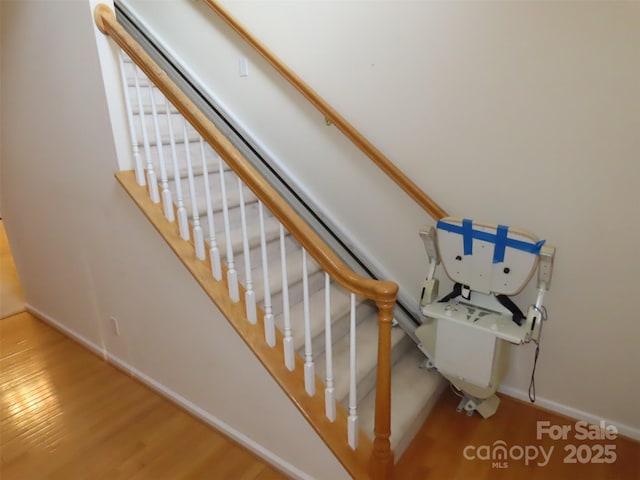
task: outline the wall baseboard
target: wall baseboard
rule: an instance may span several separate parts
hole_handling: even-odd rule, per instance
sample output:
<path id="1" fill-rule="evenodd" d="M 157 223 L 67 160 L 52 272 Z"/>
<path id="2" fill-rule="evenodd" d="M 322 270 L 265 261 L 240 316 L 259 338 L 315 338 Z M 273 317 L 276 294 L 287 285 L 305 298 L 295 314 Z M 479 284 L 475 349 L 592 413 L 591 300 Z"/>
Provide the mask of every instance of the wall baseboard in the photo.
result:
<path id="1" fill-rule="evenodd" d="M 569 406 L 555 401 L 543 398 L 537 397 L 536 402 L 533 406 L 535 406 L 578 420 L 583 420 L 593 424 L 598 425 L 600 421 L 605 421 L 607 425 L 614 425 L 617 429 L 620 435 L 640 442 L 640 429 L 627 425 L 622 424 Z M 526 391 L 510 387 L 503 387 L 498 388 L 499 392 L 530 404 L 529 396 Z"/>
<path id="2" fill-rule="evenodd" d="M 70 329 L 46 313 L 27 303 L 26 310 L 30 313 L 85 347 L 119 369 L 132 376 L 156 392 L 172 401 L 197 418 L 220 431 L 277 469 L 293 478 L 301 480 L 316 480 L 261 445 L 226 423 L 150 377 L 110 353 L 103 348 Z"/>

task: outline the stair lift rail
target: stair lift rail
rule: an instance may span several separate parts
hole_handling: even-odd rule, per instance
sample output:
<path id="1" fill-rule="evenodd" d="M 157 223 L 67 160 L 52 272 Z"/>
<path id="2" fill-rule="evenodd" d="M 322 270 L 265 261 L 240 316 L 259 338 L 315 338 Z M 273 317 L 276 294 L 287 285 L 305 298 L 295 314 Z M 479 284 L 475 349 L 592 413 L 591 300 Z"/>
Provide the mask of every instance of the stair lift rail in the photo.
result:
<path id="1" fill-rule="evenodd" d="M 247 324 L 264 323 L 264 340 L 269 348 L 282 345 L 286 371 L 293 371 L 299 362 L 304 376 L 304 394 L 309 397 L 321 397 L 324 402 L 323 419 L 315 418 L 303 408 L 308 399 L 286 392 L 334 452 L 340 451 L 338 458 L 354 478 L 390 478 L 393 467 L 393 452 L 390 447 L 391 361 L 391 328 L 398 287 L 394 282 L 368 279 L 350 270 L 244 158 L 213 124 L 180 90 L 117 21 L 112 10 L 101 3 L 94 11 L 95 22 L 102 33 L 111 37 L 132 61 L 135 93 L 146 162 L 146 178 L 142 171 L 133 112 L 128 104 L 137 183 L 141 186 L 147 184 L 151 201 L 163 205 L 164 218 L 171 223 L 177 215 L 181 239 L 193 241 L 193 254 L 200 260 L 210 259 L 210 277 L 226 283 L 231 302 L 244 306 Z M 356 377 L 356 341 L 357 311 L 361 296 L 372 301 L 377 308 L 378 334 L 373 443 L 360 432 L 357 406 Z M 347 315 L 350 346 L 348 396 L 343 402 L 348 412 L 338 404 L 335 371 L 332 364 L 331 327 L 337 324 L 332 317 L 336 285 L 346 290 L 348 309 Z M 325 310 L 321 322 L 325 340 L 322 353 L 313 352 L 317 347 L 312 338 L 310 285 L 317 284 Z M 302 356 L 291 361 L 291 350 L 295 335 L 289 315 L 289 297 L 295 289 L 300 293 L 303 307 L 303 327 L 302 344 L 298 349 Z M 345 447 L 324 436 L 318 425 L 324 422 L 334 424 L 342 422 L 348 433 L 342 437 L 353 454 L 345 454 Z M 156 102 L 161 97 L 165 109 L 172 164 L 166 165 Z M 300 249 L 301 281 L 295 287 L 287 282 L 295 266 L 286 264 L 287 251 Z M 256 200 L 259 217 L 259 238 L 250 239 L 247 212 L 249 200 Z M 229 203 L 231 185 L 238 186 L 240 228 L 233 230 Z M 316 395 L 315 361 L 324 353 L 324 396 Z M 219 181 L 220 210 L 214 212 L 210 176 L 217 174 Z M 266 226 L 277 224 L 278 249 L 274 252 L 269 250 Z M 204 180 L 196 184 L 192 157 L 200 155 Z M 186 176 L 176 159 L 177 143 L 185 150 Z M 276 272 L 270 271 L 269 257 L 279 253 L 282 264 Z M 238 230 L 242 238 L 240 245 L 241 254 L 235 259 L 232 244 Z M 151 102 L 151 122 L 146 121 L 143 97 Z M 188 225 L 183 197 L 186 188 L 191 217 Z M 283 317 L 283 335 L 275 331 L 276 318 Z M 218 172 L 208 169 L 209 157 L 217 160 Z M 143 91 L 140 71 L 147 77 L 148 93 Z M 204 245 L 204 226 L 208 228 L 209 250 Z M 226 251 L 226 265 L 221 265 L 219 250 Z M 200 205 L 197 196 L 203 192 L 207 205 Z M 239 281 L 238 274 L 244 269 L 244 286 Z M 269 370 L 277 381 L 282 373 Z M 175 187 L 175 207 L 170 182 Z M 175 130 L 182 131 L 182 138 L 174 136 Z M 160 166 L 160 180 L 156 174 L 156 166 Z M 259 248 L 251 250 L 252 239 Z M 201 222 L 201 215 L 207 215 L 207 222 Z M 264 284 L 257 283 L 261 272 Z M 262 305 L 256 314 L 256 301 Z M 281 283 L 273 280 L 281 274 Z"/>

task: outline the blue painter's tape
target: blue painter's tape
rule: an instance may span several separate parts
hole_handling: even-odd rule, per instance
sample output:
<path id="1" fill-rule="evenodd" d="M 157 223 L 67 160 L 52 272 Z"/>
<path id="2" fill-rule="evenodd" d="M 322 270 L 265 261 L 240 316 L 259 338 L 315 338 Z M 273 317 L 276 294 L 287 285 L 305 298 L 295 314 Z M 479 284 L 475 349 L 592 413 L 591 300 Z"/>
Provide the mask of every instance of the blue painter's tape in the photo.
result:
<path id="1" fill-rule="evenodd" d="M 473 225 L 471 219 L 463 219 L 462 224 L 462 230 L 464 250 L 464 255 L 471 255 L 473 248 Z"/>
<path id="2" fill-rule="evenodd" d="M 500 263 L 504 261 L 505 251 L 507 247 L 516 249 L 539 256 L 542 247 L 545 243 L 545 239 L 535 243 L 509 238 L 508 237 L 508 227 L 504 226 L 498 226 L 496 234 L 486 232 L 472 229 L 472 220 L 463 219 L 462 226 L 451 224 L 441 220 L 437 224 L 437 228 L 446 231 L 463 235 L 464 255 L 468 255 L 472 254 L 472 240 L 475 239 L 495 244 L 493 263 Z"/>
<path id="3" fill-rule="evenodd" d="M 508 231 L 509 227 L 502 225 L 498 225 L 496 232 L 495 240 L 495 244 L 493 256 L 493 264 L 504 262 L 505 251 L 507 243 L 508 237 Z"/>

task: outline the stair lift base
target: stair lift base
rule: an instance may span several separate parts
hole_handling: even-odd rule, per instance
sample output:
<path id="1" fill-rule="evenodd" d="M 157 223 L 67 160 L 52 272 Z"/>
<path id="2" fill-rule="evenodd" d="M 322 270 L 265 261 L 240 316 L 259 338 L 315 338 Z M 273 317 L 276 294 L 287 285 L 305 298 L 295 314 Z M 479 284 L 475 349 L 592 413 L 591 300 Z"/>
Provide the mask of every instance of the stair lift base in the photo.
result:
<path id="1" fill-rule="evenodd" d="M 499 406 L 500 400 L 495 394 L 497 388 L 508 371 L 509 355 L 509 342 L 498 339 L 490 347 L 489 358 L 484 361 L 478 362 L 478 357 L 475 352 L 467 347 L 464 353 L 456 352 L 456 345 L 440 345 L 440 349 L 448 349 L 463 362 L 455 368 L 450 368 L 436 355 L 437 329 L 440 321 L 428 317 L 423 324 L 416 331 L 416 335 L 420 341 L 418 346 L 426 358 L 423 364 L 424 368 L 430 370 L 435 369 L 450 382 L 453 387 L 460 393 L 461 399 L 457 408 L 458 412 L 464 411 L 470 416 L 475 410 L 484 418 L 488 418 L 494 414 Z M 461 376 L 461 372 L 470 371 L 463 363 L 468 359 L 471 368 L 478 372 L 480 367 L 487 370 L 488 380 L 484 382 L 477 379 L 475 383 L 466 380 Z M 475 339 L 472 331 L 471 339 Z"/>

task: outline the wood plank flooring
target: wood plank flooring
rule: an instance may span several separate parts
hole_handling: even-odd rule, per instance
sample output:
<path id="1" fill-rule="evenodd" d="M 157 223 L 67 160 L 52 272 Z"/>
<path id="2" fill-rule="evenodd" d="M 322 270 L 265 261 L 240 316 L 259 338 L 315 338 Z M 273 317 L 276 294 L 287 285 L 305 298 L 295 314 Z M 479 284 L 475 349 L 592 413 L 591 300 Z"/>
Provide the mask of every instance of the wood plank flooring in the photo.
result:
<path id="1" fill-rule="evenodd" d="M 474 480 L 490 479 L 527 480 L 541 479 L 548 480 L 640 480 L 640 443 L 619 436 L 614 440 L 579 440 L 575 437 L 581 433 L 581 425 L 576 430 L 576 421 L 535 407 L 509 397 L 501 396 L 501 404 L 495 416 L 485 420 L 476 415 L 468 417 L 463 413 L 456 413 L 456 407 L 459 399 L 448 389 L 441 397 L 412 444 L 397 464 L 397 479 Z M 554 426 L 566 425 L 571 427 L 566 440 L 551 440 L 548 435 L 541 435 L 541 439 L 537 438 L 537 421 L 545 421 Z M 514 458 L 508 453 L 505 461 L 497 461 L 491 452 L 501 439 Z M 597 445 L 613 445 L 608 449 L 616 454 L 614 463 L 595 463 L 606 458 Z M 519 446 L 528 449 L 532 458 L 536 447 L 538 458 L 527 462 L 520 455 Z M 579 451 L 578 455 L 571 457 L 571 448 L 566 445 L 574 445 Z M 549 459 L 548 465 L 544 463 L 541 446 Z M 565 458 L 576 459 L 576 463 L 564 463 Z M 466 451 L 468 459 L 464 457 L 466 446 L 472 446 Z M 579 461 L 594 460 L 583 464 Z M 487 444 L 490 450 L 482 449 Z"/>
<path id="2" fill-rule="evenodd" d="M 1 480 L 74 479 L 218 479 L 277 480 L 287 478 L 249 452 L 52 328 L 25 312 L 0 321 L 0 366 L 2 395 L 0 409 L 0 476 Z"/>

